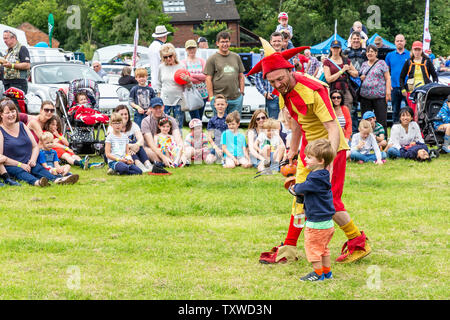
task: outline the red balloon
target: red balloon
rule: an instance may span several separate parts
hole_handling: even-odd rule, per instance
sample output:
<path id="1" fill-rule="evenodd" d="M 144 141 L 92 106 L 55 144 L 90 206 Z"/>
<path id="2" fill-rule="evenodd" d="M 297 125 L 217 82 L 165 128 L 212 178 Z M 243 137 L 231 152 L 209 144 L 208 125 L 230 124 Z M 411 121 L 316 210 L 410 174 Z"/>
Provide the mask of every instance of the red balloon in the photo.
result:
<path id="1" fill-rule="evenodd" d="M 182 85 L 188 84 L 186 83 L 188 82 L 184 80 L 180 77 L 183 75 L 186 75 L 190 77 L 190 72 L 185 69 L 177 69 L 174 75 L 174 80 L 177 84 Z"/>

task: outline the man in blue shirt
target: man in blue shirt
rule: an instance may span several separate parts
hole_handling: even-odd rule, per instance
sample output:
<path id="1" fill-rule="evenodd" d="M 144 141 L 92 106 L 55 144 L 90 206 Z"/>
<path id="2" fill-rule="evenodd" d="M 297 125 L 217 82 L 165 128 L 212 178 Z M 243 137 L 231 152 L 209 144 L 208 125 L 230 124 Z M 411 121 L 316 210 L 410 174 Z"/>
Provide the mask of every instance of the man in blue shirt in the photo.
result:
<path id="1" fill-rule="evenodd" d="M 279 104 L 279 100 L 278 96 L 271 94 L 274 88 L 270 85 L 268 81 L 263 78 L 262 72 L 255 74 L 256 89 L 266 98 L 266 111 L 269 117 L 274 119 L 278 119 L 279 109 L 280 111 Z M 273 48 L 277 53 L 282 51 L 283 38 L 280 32 L 273 32 L 270 37 L 270 43 Z"/>
<path id="2" fill-rule="evenodd" d="M 402 94 L 400 86 L 400 74 L 404 64 L 410 57 L 410 52 L 404 48 L 406 43 L 404 36 L 402 34 L 398 34 L 395 39 L 396 50 L 391 52 L 386 55 L 385 61 L 389 68 L 390 68 L 391 82 L 392 89 L 391 94 L 393 114 L 393 122 L 395 123 L 399 121 L 399 112 L 401 105 L 402 99 L 406 104 L 406 99 Z"/>

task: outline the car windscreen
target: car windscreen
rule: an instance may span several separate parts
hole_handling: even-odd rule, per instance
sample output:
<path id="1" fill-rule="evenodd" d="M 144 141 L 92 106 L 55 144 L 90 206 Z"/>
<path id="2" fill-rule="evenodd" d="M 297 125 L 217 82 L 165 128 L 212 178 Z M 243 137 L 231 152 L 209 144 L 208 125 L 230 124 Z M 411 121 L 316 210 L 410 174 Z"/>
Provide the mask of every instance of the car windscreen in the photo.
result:
<path id="1" fill-rule="evenodd" d="M 34 70 L 34 77 L 35 83 L 40 84 L 70 83 L 72 80 L 79 79 L 86 79 L 93 80 L 97 82 L 103 82 L 102 78 L 93 70 L 88 67 L 86 67 L 79 65 L 71 65 L 49 65 L 37 66 Z"/>

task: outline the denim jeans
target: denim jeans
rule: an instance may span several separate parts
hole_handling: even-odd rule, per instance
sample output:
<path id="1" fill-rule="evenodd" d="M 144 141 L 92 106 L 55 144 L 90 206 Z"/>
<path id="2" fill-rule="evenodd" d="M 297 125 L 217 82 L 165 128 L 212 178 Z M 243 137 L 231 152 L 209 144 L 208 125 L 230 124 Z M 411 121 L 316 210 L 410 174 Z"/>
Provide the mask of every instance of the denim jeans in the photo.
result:
<path id="1" fill-rule="evenodd" d="M 238 111 L 241 117 L 242 113 L 243 101 L 243 96 L 241 95 L 236 99 L 227 101 L 228 105 L 227 109 L 226 110 L 226 114 L 229 114 L 234 111 Z M 214 116 L 217 116 L 217 114 L 214 104 L 215 99 L 213 98 L 210 103 L 212 109 L 214 113 Z"/>
<path id="2" fill-rule="evenodd" d="M 47 178 L 49 181 L 53 181 L 60 176 L 53 175 L 41 165 L 37 163 L 36 166 L 31 168 L 31 172 L 29 173 L 22 168 L 15 166 L 5 166 L 6 170 L 10 176 L 18 180 L 22 180 L 31 185 L 34 185 L 36 181 L 43 177 Z"/>
<path id="3" fill-rule="evenodd" d="M 363 154 L 357 151 L 351 151 L 351 156 L 350 154 L 351 160 L 357 161 L 372 162 L 377 161 L 376 155 L 374 154 Z M 381 152 L 381 159 L 386 159 L 386 154 L 385 152 Z"/>
<path id="4" fill-rule="evenodd" d="M 272 100 L 266 99 L 266 111 L 269 117 L 270 118 L 274 119 L 278 119 L 279 111 L 280 111 L 279 102 L 279 97 L 275 96 L 274 95 Z"/>
<path id="5" fill-rule="evenodd" d="M 166 105 L 164 109 L 164 113 L 167 115 L 171 115 L 171 111 L 173 110 L 173 117 L 177 120 L 178 124 L 180 130 L 182 130 L 183 125 L 184 121 L 184 113 L 185 112 L 181 111 L 181 107 L 180 105 L 170 106 Z"/>
<path id="6" fill-rule="evenodd" d="M 136 154 L 132 156 L 132 158 L 134 161 L 138 160 L 142 163 L 144 163 L 149 160 L 148 156 L 143 147 L 140 147 L 137 153 Z"/>
<path id="7" fill-rule="evenodd" d="M 204 111 L 206 103 L 208 100 L 207 98 L 202 100 L 204 100 L 204 102 L 203 107 L 197 110 L 191 111 L 189 111 L 189 112 L 191 119 L 197 118 L 198 119 L 202 120 L 202 118 Z"/>
<path id="8" fill-rule="evenodd" d="M 392 147 L 388 149 L 387 152 L 389 158 L 399 158 L 400 156 L 400 150 L 396 148 Z"/>
<path id="9" fill-rule="evenodd" d="M 406 105 L 406 98 L 402 95 L 400 87 L 394 87 L 391 93 L 393 118 L 393 123 L 398 123 L 399 121 L 399 112 L 401 108 L 402 101 L 404 101 Z"/>
<path id="10" fill-rule="evenodd" d="M 128 165 L 122 162 L 112 161 L 108 163 L 108 166 L 116 172 L 117 172 L 121 175 L 138 175 L 142 174 L 142 171 L 136 166 L 134 164 Z"/>
<path id="11" fill-rule="evenodd" d="M 133 120 L 139 127 L 140 129 L 141 125 L 141 124 L 143 120 L 147 115 L 145 113 L 143 114 L 138 113 L 140 112 L 135 111 L 134 115 L 134 119 Z"/>

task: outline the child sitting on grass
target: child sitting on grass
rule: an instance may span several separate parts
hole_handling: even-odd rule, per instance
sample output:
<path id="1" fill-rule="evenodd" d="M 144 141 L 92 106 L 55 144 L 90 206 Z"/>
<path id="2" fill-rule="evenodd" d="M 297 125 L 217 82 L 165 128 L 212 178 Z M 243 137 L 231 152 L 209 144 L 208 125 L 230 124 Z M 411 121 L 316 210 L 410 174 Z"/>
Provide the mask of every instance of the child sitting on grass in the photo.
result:
<path id="1" fill-rule="evenodd" d="M 187 162 L 182 150 L 181 146 L 178 146 L 172 134 L 172 124 L 168 117 L 162 117 L 158 122 L 158 129 L 159 133 L 153 137 L 156 145 L 160 150 L 162 154 L 166 161 L 171 168 L 181 167 Z"/>
<path id="2" fill-rule="evenodd" d="M 209 121 L 207 125 L 207 133 L 208 141 L 212 147 L 210 150 L 210 155 L 216 157 L 215 161 L 222 162 L 223 158 L 221 139 L 222 134 L 228 129 L 226 122 L 226 110 L 228 105 L 226 97 L 221 94 L 217 94 L 214 99 L 214 106 L 216 110 L 218 116 L 213 116 Z"/>
<path id="3" fill-rule="evenodd" d="M 263 155 L 266 161 L 272 164 L 278 164 L 282 160 L 285 155 L 285 147 L 283 142 L 278 134 L 280 124 L 276 120 L 269 118 L 263 125 L 263 130 L 258 136 L 256 140 L 256 147 L 259 153 Z"/>
<path id="4" fill-rule="evenodd" d="M 325 168 L 331 164 L 336 154 L 328 139 L 319 139 L 313 141 L 306 146 L 305 151 L 305 156 L 306 168 L 311 171 L 303 183 L 296 184 L 290 187 L 289 192 L 299 197 L 303 196 L 303 200 L 306 219 L 304 235 L 305 237 L 305 250 L 308 262 L 312 263 L 314 271 L 305 276 L 300 278 L 301 281 L 319 281 L 332 278 L 330 252 L 328 245 L 334 233 L 334 224 L 332 218 L 335 213 L 335 208 L 333 204 L 333 198 L 331 189 L 330 172 Z"/>
<path id="5" fill-rule="evenodd" d="M 210 150 L 208 147 L 208 139 L 206 134 L 202 130 L 202 123 L 200 119 L 194 118 L 189 123 L 190 133 L 186 136 L 185 141 L 185 152 L 187 160 L 194 160 L 195 163 L 202 163 L 203 160 L 208 164 L 214 163 L 216 159 L 215 155 L 210 154 Z"/>
<path id="6" fill-rule="evenodd" d="M 109 168 L 107 174 L 132 175 L 140 175 L 143 171 L 133 164 L 133 160 L 130 154 L 127 135 L 121 132 L 123 124 L 122 116 L 118 113 L 112 113 L 110 120 L 110 124 L 113 130 L 106 138 L 105 143 L 105 154 L 108 160 L 108 164 Z"/>
<path id="7" fill-rule="evenodd" d="M 417 142 L 415 143 L 411 143 L 410 145 L 402 147 L 400 150 L 400 156 L 401 158 L 412 159 L 420 162 L 425 161 L 431 161 L 430 155 L 429 154 L 429 150 L 425 143 Z"/>
<path id="8" fill-rule="evenodd" d="M 74 173 L 73 175 L 69 172 L 71 167 L 67 164 L 62 166 L 59 164 L 59 160 L 56 151 L 52 149 L 53 143 L 53 135 L 49 132 L 44 132 L 41 137 L 40 142 L 42 144 L 42 148 L 39 153 L 37 161 L 41 165 L 52 174 L 59 177 L 55 181 L 56 184 L 73 184 L 77 182 L 80 177 Z"/>
<path id="9" fill-rule="evenodd" d="M 385 162 L 386 154 L 385 152 L 381 152 L 376 139 L 372 132 L 372 127 L 371 123 L 367 120 L 361 120 L 358 128 L 359 132 L 353 135 L 351 143 L 351 160 L 357 161 L 362 164 L 363 163 L 371 161 L 381 165 Z M 370 153 L 374 150 L 374 154 Z"/>
<path id="10" fill-rule="evenodd" d="M 245 168 L 253 167 L 250 160 L 245 137 L 243 134 L 238 132 L 239 127 L 240 123 L 240 117 L 239 112 L 235 111 L 226 116 L 226 121 L 228 128 L 222 135 L 221 142 L 224 155 L 225 162 L 223 168 L 234 168 L 240 165 Z"/>

